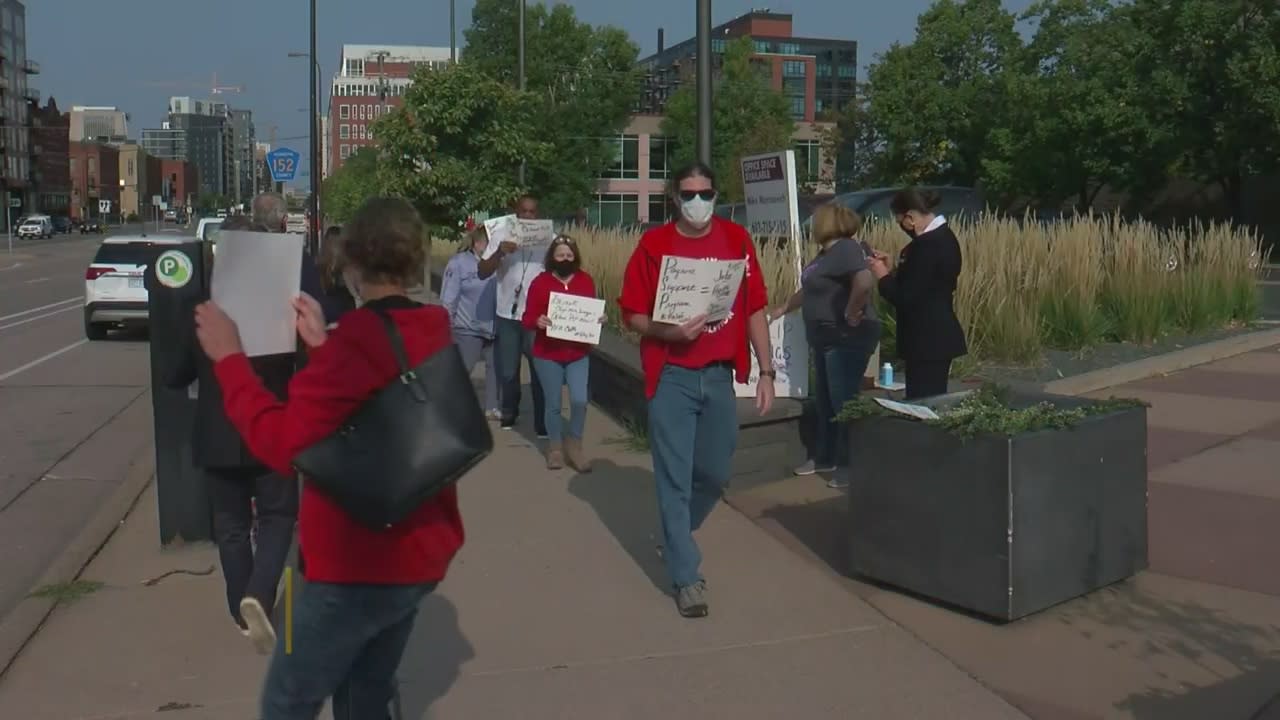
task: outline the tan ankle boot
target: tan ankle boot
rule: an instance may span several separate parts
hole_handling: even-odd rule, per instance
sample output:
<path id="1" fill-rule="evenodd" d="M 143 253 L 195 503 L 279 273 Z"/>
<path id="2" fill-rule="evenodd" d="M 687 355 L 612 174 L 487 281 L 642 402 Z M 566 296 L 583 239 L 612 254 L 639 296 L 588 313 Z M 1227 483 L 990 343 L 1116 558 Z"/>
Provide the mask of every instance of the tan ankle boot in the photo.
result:
<path id="1" fill-rule="evenodd" d="M 546 456 L 546 467 L 550 470 L 558 470 L 564 468 L 564 459 L 562 450 L 560 445 L 556 444 L 549 444 Z"/>
<path id="2" fill-rule="evenodd" d="M 565 442 L 565 454 L 569 466 L 576 471 L 582 473 L 590 473 L 592 469 L 590 461 L 586 458 L 581 439 L 573 438 L 567 438 Z"/>

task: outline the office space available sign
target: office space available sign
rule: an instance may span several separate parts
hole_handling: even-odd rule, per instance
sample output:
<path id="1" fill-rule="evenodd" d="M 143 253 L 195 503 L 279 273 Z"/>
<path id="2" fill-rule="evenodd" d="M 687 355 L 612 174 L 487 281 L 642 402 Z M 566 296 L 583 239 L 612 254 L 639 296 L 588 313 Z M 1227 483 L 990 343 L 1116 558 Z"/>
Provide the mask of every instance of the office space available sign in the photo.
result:
<path id="1" fill-rule="evenodd" d="M 799 228 L 799 211 L 794 152 L 790 150 L 745 157 L 740 160 L 748 225 L 754 233 L 785 237 Z"/>

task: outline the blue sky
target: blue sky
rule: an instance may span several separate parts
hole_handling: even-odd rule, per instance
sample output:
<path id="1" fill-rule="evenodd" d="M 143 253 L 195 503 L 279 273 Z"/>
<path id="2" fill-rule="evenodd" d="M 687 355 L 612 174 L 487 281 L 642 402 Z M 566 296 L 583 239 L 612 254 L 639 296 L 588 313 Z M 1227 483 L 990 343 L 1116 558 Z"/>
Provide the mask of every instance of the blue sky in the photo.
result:
<path id="1" fill-rule="evenodd" d="M 287 58 L 289 51 L 308 51 L 308 0 L 115 0 L 110 3 L 90 3 L 85 0 L 26 0 L 28 56 L 42 64 L 42 74 L 31 79 L 46 97 L 53 96 L 64 110 L 72 105 L 116 105 L 131 114 L 130 132 L 136 137 L 143 127 L 159 127 L 170 95 L 208 96 L 215 72 L 221 85 L 244 85 L 243 94 L 224 96 L 235 106 L 253 110 L 259 137 L 265 141 L 273 124 L 280 142 L 306 153 L 307 61 Z M 863 67 L 893 42 L 912 38 L 916 18 L 931 0 L 713 0 L 713 21 L 718 24 L 758 7 L 794 14 L 796 35 L 857 40 Z M 448 0 L 317 0 L 319 56 L 324 77 L 332 76 L 343 43 L 449 45 Z M 627 30 L 645 54 L 653 51 L 658 27 L 664 27 L 668 45 L 694 34 L 694 0 L 568 0 L 582 18 L 595 24 L 612 24 Z M 475 0 L 457 0 L 459 46 Z M 1006 5 L 1021 10 L 1031 0 L 1006 0 Z"/>

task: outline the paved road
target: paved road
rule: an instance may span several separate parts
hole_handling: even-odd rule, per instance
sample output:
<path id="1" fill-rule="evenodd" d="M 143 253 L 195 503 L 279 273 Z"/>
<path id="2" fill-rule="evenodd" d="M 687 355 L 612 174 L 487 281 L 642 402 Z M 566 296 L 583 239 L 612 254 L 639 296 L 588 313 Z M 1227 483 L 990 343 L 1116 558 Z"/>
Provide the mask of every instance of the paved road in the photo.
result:
<path id="1" fill-rule="evenodd" d="M 102 237 L 71 235 L 43 241 L 16 242 L 11 255 L 0 242 L 0 617 L 21 600 L 64 546 L 74 537 L 99 503 L 120 482 L 131 461 L 148 447 L 152 435 L 146 337 L 112 337 L 109 341 L 89 343 L 83 333 L 83 274 Z"/>

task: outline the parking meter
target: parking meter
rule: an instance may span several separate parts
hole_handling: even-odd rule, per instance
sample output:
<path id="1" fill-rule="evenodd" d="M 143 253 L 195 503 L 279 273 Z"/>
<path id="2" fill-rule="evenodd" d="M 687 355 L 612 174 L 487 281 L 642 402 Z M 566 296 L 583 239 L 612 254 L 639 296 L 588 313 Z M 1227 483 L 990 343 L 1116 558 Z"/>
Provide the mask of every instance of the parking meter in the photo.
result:
<path id="1" fill-rule="evenodd" d="M 192 429 L 196 411 L 195 360 L 198 351 L 194 323 L 194 308 L 208 297 L 209 278 L 208 243 L 157 244 L 154 258 L 145 275 L 149 310 L 151 378 L 160 540 L 162 544 L 212 540 L 212 516 L 206 476 L 192 461 Z"/>

